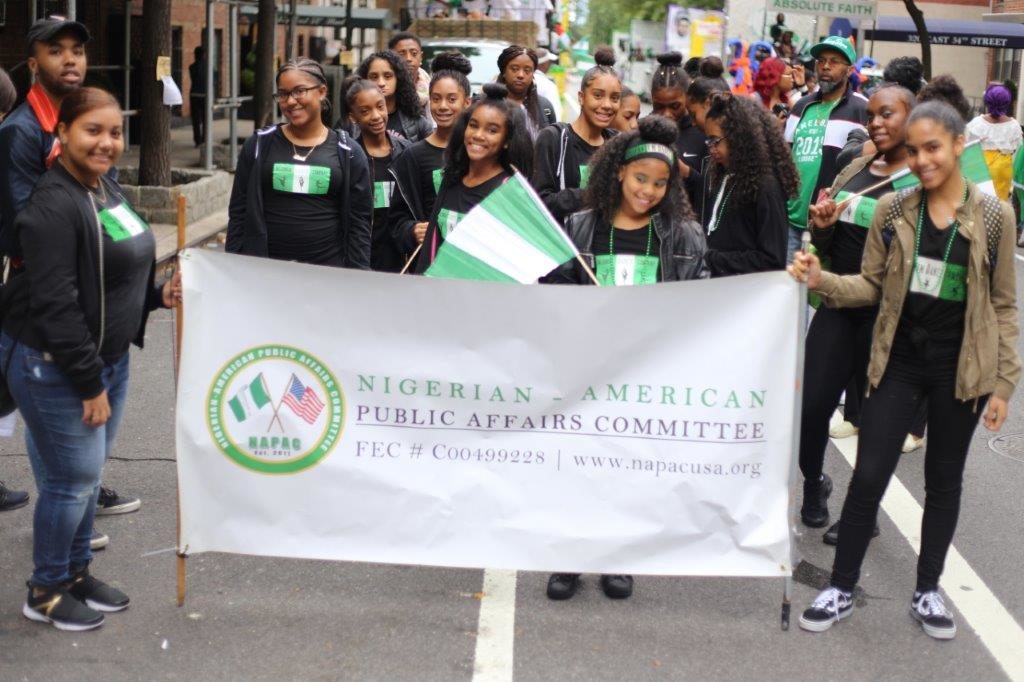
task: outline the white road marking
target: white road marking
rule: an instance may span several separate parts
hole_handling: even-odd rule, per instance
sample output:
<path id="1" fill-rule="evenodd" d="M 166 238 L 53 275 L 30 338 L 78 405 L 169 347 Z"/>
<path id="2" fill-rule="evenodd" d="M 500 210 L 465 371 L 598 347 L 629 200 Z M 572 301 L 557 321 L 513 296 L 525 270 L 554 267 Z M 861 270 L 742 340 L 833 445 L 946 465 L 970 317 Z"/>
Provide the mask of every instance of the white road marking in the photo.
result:
<path id="1" fill-rule="evenodd" d="M 513 679 L 516 589 L 517 573 L 513 570 L 495 570 L 489 569 L 484 571 L 482 593 L 478 624 L 473 682 L 509 682 Z"/>
<path id="2" fill-rule="evenodd" d="M 946 594 L 1011 680 L 1024 681 L 1024 631 L 955 547 L 950 546 L 942 578 Z M 882 501 L 882 508 L 908 542 L 915 553 L 919 552 L 922 508 L 901 481 L 894 475 Z M 858 437 L 852 437 L 831 441 L 852 467 L 855 463 Z M 922 451 L 918 451 L 908 457 L 922 457 Z M 905 598 L 909 609 L 910 594 Z"/>

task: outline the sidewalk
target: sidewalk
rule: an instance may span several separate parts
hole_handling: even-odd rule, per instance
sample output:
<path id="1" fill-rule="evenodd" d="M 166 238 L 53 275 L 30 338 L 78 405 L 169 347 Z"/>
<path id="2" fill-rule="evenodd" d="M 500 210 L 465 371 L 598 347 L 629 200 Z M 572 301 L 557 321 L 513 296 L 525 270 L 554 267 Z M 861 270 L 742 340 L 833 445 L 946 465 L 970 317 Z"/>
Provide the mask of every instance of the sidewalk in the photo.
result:
<path id="1" fill-rule="evenodd" d="M 192 139 L 192 130 L 190 125 L 176 127 L 171 129 L 171 168 L 201 168 L 203 148 L 194 146 Z M 186 226 L 186 246 L 193 246 L 209 240 L 227 228 L 228 218 L 227 203 L 225 199 L 224 208 L 196 222 Z M 173 257 L 176 251 L 177 237 L 176 224 L 151 224 L 151 228 L 157 241 L 157 262 L 162 263 Z M 227 119 L 213 121 L 214 142 L 221 143 L 229 138 L 229 123 Z M 136 145 L 126 150 L 119 165 L 124 166 L 138 166 L 140 148 Z M 252 131 L 252 121 L 241 120 L 238 125 L 239 137 L 247 137 Z"/>

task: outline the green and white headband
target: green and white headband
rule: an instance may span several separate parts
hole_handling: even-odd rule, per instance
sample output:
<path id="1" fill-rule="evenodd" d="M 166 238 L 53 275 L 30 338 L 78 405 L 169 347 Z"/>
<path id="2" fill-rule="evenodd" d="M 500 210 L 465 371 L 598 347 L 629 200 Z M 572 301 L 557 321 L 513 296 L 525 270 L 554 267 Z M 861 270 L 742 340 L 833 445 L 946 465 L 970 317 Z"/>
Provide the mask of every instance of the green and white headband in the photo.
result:
<path id="1" fill-rule="evenodd" d="M 641 142 L 630 147 L 626 150 L 625 157 L 625 162 L 630 162 L 646 158 L 654 158 L 662 160 L 672 168 L 676 162 L 676 154 L 671 148 L 663 144 L 655 143 Z"/>

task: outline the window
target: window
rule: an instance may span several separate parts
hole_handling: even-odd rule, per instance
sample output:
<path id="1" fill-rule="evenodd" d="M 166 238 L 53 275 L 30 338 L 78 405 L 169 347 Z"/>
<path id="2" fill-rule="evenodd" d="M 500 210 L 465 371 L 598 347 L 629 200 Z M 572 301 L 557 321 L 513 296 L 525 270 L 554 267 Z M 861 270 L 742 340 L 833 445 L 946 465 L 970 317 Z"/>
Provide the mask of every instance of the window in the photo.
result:
<path id="1" fill-rule="evenodd" d="M 1013 80 L 1015 82 L 1020 81 L 1021 63 L 1021 50 L 1017 49 L 1001 48 L 993 50 L 993 75 L 992 80 L 997 81 Z"/>

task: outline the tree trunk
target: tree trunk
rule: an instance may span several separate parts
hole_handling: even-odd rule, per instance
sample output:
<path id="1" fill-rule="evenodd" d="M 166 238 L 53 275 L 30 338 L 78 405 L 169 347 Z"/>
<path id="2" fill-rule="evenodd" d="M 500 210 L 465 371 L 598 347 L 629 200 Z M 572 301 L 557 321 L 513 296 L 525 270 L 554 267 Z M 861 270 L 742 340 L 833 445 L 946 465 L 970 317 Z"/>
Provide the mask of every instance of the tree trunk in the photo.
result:
<path id="1" fill-rule="evenodd" d="M 923 66 L 924 76 L 925 80 L 931 80 L 931 54 L 930 35 L 927 28 L 923 12 L 917 6 L 915 0 L 903 0 L 905 6 L 914 24 L 920 39 L 921 51 L 921 59 Z"/>
<path id="2" fill-rule="evenodd" d="M 142 132 L 140 155 L 139 184 L 167 186 L 171 184 L 170 152 L 170 108 L 163 104 L 163 84 L 155 79 L 157 56 L 171 56 L 171 0 L 144 0 L 142 22 L 143 48 L 141 64 L 141 109 L 139 118 Z"/>
<path id="3" fill-rule="evenodd" d="M 274 68 L 274 38 L 276 30 L 276 6 L 274 0 L 259 0 L 258 31 L 256 48 L 257 52 L 255 79 L 255 112 L 254 123 L 256 130 L 272 122 L 274 111 L 274 105 L 272 97 L 275 77 Z"/>

